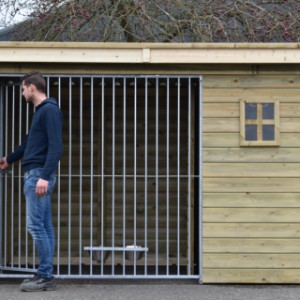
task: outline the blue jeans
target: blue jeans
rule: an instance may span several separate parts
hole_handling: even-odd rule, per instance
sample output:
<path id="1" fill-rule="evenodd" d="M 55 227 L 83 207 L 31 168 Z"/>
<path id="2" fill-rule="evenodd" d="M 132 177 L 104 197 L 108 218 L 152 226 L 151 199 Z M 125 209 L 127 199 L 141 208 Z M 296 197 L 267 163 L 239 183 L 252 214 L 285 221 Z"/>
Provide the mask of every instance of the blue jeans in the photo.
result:
<path id="1" fill-rule="evenodd" d="M 48 191 L 46 195 L 39 197 L 36 194 L 36 186 L 37 182 L 40 178 L 42 168 L 35 168 L 25 173 L 24 180 L 24 192 L 26 199 L 26 223 L 27 229 L 30 233 L 35 243 L 35 244 L 39 258 L 39 265 L 37 274 L 44 278 L 48 278 L 52 277 L 53 267 L 52 259 L 53 259 L 55 244 L 55 239 L 54 228 L 52 222 L 51 195 L 55 185 L 56 180 L 55 173 L 51 174 L 48 186 Z"/>

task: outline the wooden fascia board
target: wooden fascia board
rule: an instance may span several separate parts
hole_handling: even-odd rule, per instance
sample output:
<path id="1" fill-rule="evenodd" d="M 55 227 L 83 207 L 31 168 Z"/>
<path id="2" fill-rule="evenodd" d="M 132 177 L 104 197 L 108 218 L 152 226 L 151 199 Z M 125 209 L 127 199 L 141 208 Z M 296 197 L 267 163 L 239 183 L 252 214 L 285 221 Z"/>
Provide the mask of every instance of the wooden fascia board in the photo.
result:
<path id="1" fill-rule="evenodd" d="M 5 63 L 22 63 L 26 62 L 41 63 L 122 63 L 181 64 L 275 64 L 300 64 L 300 43 L 281 44 L 242 44 L 219 44 L 215 43 L 211 44 L 189 43 L 184 44 L 138 43 L 71 43 L 49 42 L 0 42 L 0 62 Z"/>

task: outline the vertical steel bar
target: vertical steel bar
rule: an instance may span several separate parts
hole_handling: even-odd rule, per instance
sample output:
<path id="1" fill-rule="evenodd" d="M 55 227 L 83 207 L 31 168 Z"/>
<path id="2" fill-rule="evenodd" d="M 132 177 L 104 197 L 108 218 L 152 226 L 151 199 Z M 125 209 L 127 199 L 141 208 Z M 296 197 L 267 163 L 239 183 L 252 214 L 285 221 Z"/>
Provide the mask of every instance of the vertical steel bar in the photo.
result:
<path id="1" fill-rule="evenodd" d="M 15 181 L 14 174 L 14 167 L 12 167 L 11 180 L 11 218 L 10 222 L 11 230 L 11 265 L 14 266 L 14 222 L 15 224 L 14 217 L 14 207 L 15 203 L 14 198 L 14 185 Z M 12 120 L 11 127 L 12 138 L 11 141 L 11 152 L 13 152 L 15 147 L 15 86 L 12 86 L 12 113 L 11 122 Z"/>
<path id="2" fill-rule="evenodd" d="M 26 222 L 25 239 L 25 263 L 27 269 L 28 267 L 29 249 L 28 236 L 27 223 L 27 219 L 26 217 Z M 26 103 L 26 134 L 28 134 L 29 130 L 29 103 Z M 25 209 L 26 211 L 25 216 L 27 216 L 27 206 L 25 202 Z"/>
<path id="3" fill-rule="evenodd" d="M 32 252 L 33 268 L 37 267 L 36 266 L 36 248 L 34 240 L 32 238 L 32 244 L 33 250 Z M 35 114 L 36 110 L 35 106 L 33 106 L 33 114 Z"/>
<path id="4" fill-rule="evenodd" d="M 191 108 L 191 78 L 189 78 L 188 81 L 188 207 L 188 225 L 187 223 L 188 229 L 188 251 L 187 255 L 188 259 L 188 275 L 190 275 L 191 269 L 191 231 L 190 233 L 191 225 L 191 137 L 191 113 L 192 115 Z"/>
<path id="5" fill-rule="evenodd" d="M 180 161 L 180 157 L 181 153 L 180 148 L 180 132 L 181 126 L 180 128 L 181 107 L 180 99 L 181 97 L 181 87 L 180 89 L 181 83 L 180 78 L 178 78 L 177 81 L 177 274 L 179 277 L 180 273 L 180 206 L 180 186 L 181 182 Z"/>
<path id="6" fill-rule="evenodd" d="M 5 185 L 4 196 L 4 266 L 6 266 L 7 262 L 7 247 L 8 247 L 7 243 L 8 239 L 7 226 L 8 221 L 7 218 L 8 214 L 7 210 L 8 200 L 7 202 L 8 190 L 8 185 L 7 174 L 5 177 L 5 182 L 4 187 Z M 8 153 L 8 133 L 9 135 L 8 126 L 8 117 L 9 119 L 8 112 L 8 88 L 6 85 L 5 92 L 5 155 L 9 154 Z"/>
<path id="7" fill-rule="evenodd" d="M 68 148 L 68 160 L 69 158 L 68 165 L 68 273 L 70 276 L 71 272 L 71 240 L 72 212 L 72 79 L 70 76 L 69 81 L 69 126 L 68 139 L 69 143 Z"/>
<path id="8" fill-rule="evenodd" d="M 112 106 L 112 207 L 111 214 L 112 212 L 111 225 L 112 226 L 111 243 L 112 247 L 116 246 L 115 245 L 115 163 L 116 157 L 115 142 L 116 142 L 115 138 L 116 114 L 116 109 L 115 104 L 116 106 L 116 82 L 115 77 L 113 77 L 112 84 L 113 93 Z M 112 266 L 111 271 L 112 269 L 112 275 L 116 274 L 115 273 L 115 251 L 112 251 Z"/>
<path id="9" fill-rule="evenodd" d="M 137 234 L 136 230 L 137 222 L 136 218 L 137 218 L 136 210 L 137 198 L 136 187 L 137 189 L 137 79 L 135 76 L 134 83 L 134 244 L 135 248 L 137 245 L 137 239 L 136 234 Z M 136 275 L 136 251 L 134 251 L 134 275 Z"/>
<path id="10" fill-rule="evenodd" d="M 125 249 L 126 245 L 126 139 L 126 124 L 127 120 L 126 115 L 127 113 L 126 108 L 127 96 L 126 98 L 127 93 L 126 86 L 126 79 L 124 76 L 123 81 L 123 246 Z M 123 251 L 123 259 L 122 257 L 123 265 L 123 275 L 125 275 L 126 270 L 125 251 Z"/>
<path id="11" fill-rule="evenodd" d="M 167 80 L 167 110 L 166 115 L 167 113 L 166 128 L 166 139 L 167 137 L 166 146 L 166 176 L 167 174 L 166 183 L 166 234 L 166 267 L 167 275 L 169 275 L 169 224 L 169 212 L 170 214 L 169 205 L 169 200 L 170 202 L 169 193 L 169 158 L 170 136 L 169 138 L 170 132 L 170 89 L 170 81 L 168 77 Z"/>
<path id="12" fill-rule="evenodd" d="M 203 100 L 202 78 L 202 76 L 199 80 L 199 110 L 198 114 L 199 118 L 198 124 L 199 128 L 199 146 L 198 153 L 199 151 L 198 161 L 199 165 L 198 168 L 199 172 L 198 177 L 198 188 L 199 216 L 198 215 L 199 223 L 199 229 L 198 227 L 199 234 L 198 239 L 199 237 L 199 245 L 198 243 L 199 251 L 199 278 L 202 282 L 202 265 L 203 261 L 202 256 L 202 240 L 203 234 L 202 229 L 203 231 L 202 220 L 202 190 L 203 188 L 202 183 L 202 179 L 203 171 L 202 166 L 203 166 L 202 162 L 203 152 L 202 154 L 203 132 L 203 109 L 202 111 Z"/>
<path id="13" fill-rule="evenodd" d="M 59 162 L 58 166 L 57 187 L 57 231 L 57 273 L 59 276 L 60 272 L 60 233 L 61 227 L 60 227 L 61 207 L 60 192 L 61 184 L 61 176 L 60 178 L 61 173 L 60 162 Z M 61 106 L 61 77 L 58 77 L 58 104 L 60 108 Z M 49 98 L 49 93 L 48 96 Z"/>
<path id="14" fill-rule="evenodd" d="M 21 238 L 22 228 L 21 224 L 22 220 L 21 218 L 22 216 L 21 212 L 22 204 L 22 178 L 21 169 L 21 165 L 19 162 L 18 169 L 18 205 L 19 209 L 18 214 L 18 265 L 20 269 L 21 267 Z M 19 87 L 19 135 L 18 144 L 20 145 L 22 141 L 22 125 L 23 121 L 22 114 L 22 89 L 20 85 Z"/>
<path id="15" fill-rule="evenodd" d="M 146 249 L 148 246 L 148 230 L 147 226 L 148 222 L 148 80 L 149 79 L 145 78 L 145 134 L 145 184 L 144 188 L 145 192 L 145 196 L 144 200 L 145 204 L 145 223 L 144 225 L 145 229 L 145 233 L 144 242 Z M 148 251 L 145 252 L 144 267 L 144 274 L 147 275 Z"/>
<path id="16" fill-rule="evenodd" d="M 103 76 L 102 79 L 102 96 L 101 123 L 102 121 L 101 128 L 101 178 L 101 246 L 104 246 L 104 174 L 104 145 L 104 141 L 105 141 L 104 137 L 105 131 L 104 132 L 105 121 L 104 117 L 105 109 L 105 91 L 104 86 L 105 88 L 105 81 Z M 103 251 L 101 251 L 101 274 L 102 276 L 104 271 L 103 260 Z"/>
<path id="17" fill-rule="evenodd" d="M 95 79 L 91 78 L 91 107 L 91 120 L 90 127 L 91 125 L 90 136 L 90 147 L 91 151 L 90 166 L 90 172 L 91 176 L 90 181 L 90 245 L 93 245 L 93 195 L 94 195 L 93 191 L 94 171 L 94 80 Z M 94 274 L 93 273 L 92 256 L 90 256 L 90 275 Z"/>
<path id="18" fill-rule="evenodd" d="M 159 238 L 158 216 L 159 206 L 158 208 L 159 184 L 159 177 L 158 179 L 159 173 L 159 121 L 159 80 L 157 76 L 156 81 L 156 105 L 155 112 L 156 116 L 155 121 L 156 122 L 155 129 L 155 205 L 155 237 L 155 274 L 158 275 L 158 259 L 159 243 L 158 236 Z"/>
<path id="19" fill-rule="evenodd" d="M 47 80 L 47 94 L 49 98 L 50 92 L 50 78 L 48 75 Z"/>
<path id="20" fill-rule="evenodd" d="M 2 267 L 3 261 L 2 257 L 3 255 L 3 176 L 0 176 L 0 267 Z M 4 125 L 4 114 L 3 112 L 4 108 L 4 104 L 3 99 L 4 89 L 0 82 L 0 157 L 1 159 L 4 155 L 3 151 L 4 143 L 3 137 Z M 0 269 L 0 273 L 2 272 Z"/>
<path id="21" fill-rule="evenodd" d="M 79 174 L 80 172 L 79 181 L 79 275 L 83 274 L 82 273 L 82 180 L 82 176 L 83 160 L 82 162 L 83 156 L 83 152 L 82 148 L 83 144 L 83 79 L 84 78 L 80 77 L 80 147 L 79 168 Z"/>

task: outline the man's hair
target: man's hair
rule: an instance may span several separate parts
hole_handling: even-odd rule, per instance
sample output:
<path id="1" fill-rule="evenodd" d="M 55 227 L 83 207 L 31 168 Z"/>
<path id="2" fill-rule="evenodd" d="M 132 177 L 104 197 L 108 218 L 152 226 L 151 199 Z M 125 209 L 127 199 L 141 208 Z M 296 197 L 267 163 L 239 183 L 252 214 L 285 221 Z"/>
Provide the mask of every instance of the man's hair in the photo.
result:
<path id="1" fill-rule="evenodd" d="M 21 77 L 21 83 L 24 82 L 24 85 L 28 86 L 31 84 L 35 85 L 38 91 L 45 93 L 46 89 L 46 82 L 41 73 L 39 72 L 33 71 Z"/>

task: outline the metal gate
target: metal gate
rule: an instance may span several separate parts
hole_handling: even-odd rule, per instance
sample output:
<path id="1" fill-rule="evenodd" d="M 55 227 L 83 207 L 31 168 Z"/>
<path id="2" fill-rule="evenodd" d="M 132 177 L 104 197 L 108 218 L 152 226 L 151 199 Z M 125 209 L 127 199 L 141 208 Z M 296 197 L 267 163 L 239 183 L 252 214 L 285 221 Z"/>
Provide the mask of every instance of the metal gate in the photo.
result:
<path id="1" fill-rule="evenodd" d="M 202 76 L 144 76 L 46 75 L 48 95 L 57 99 L 64 116 L 64 153 L 57 171 L 57 185 L 53 195 L 53 219 L 56 230 L 55 277 L 63 278 L 201 278 L 201 201 L 202 87 Z M 23 194 L 23 172 L 19 163 L 15 163 L 8 171 L 0 173 L 0 277 L 26 277 L 36 269 L 37 260 L 34 246 L 26 230 L 25 206 Z M 34 108 L 22 99 L 19 77 L 7 75 L 1 77 L 0 104 L 0 156 L 8 154 L 18 146 L 28 131 Z"/>

